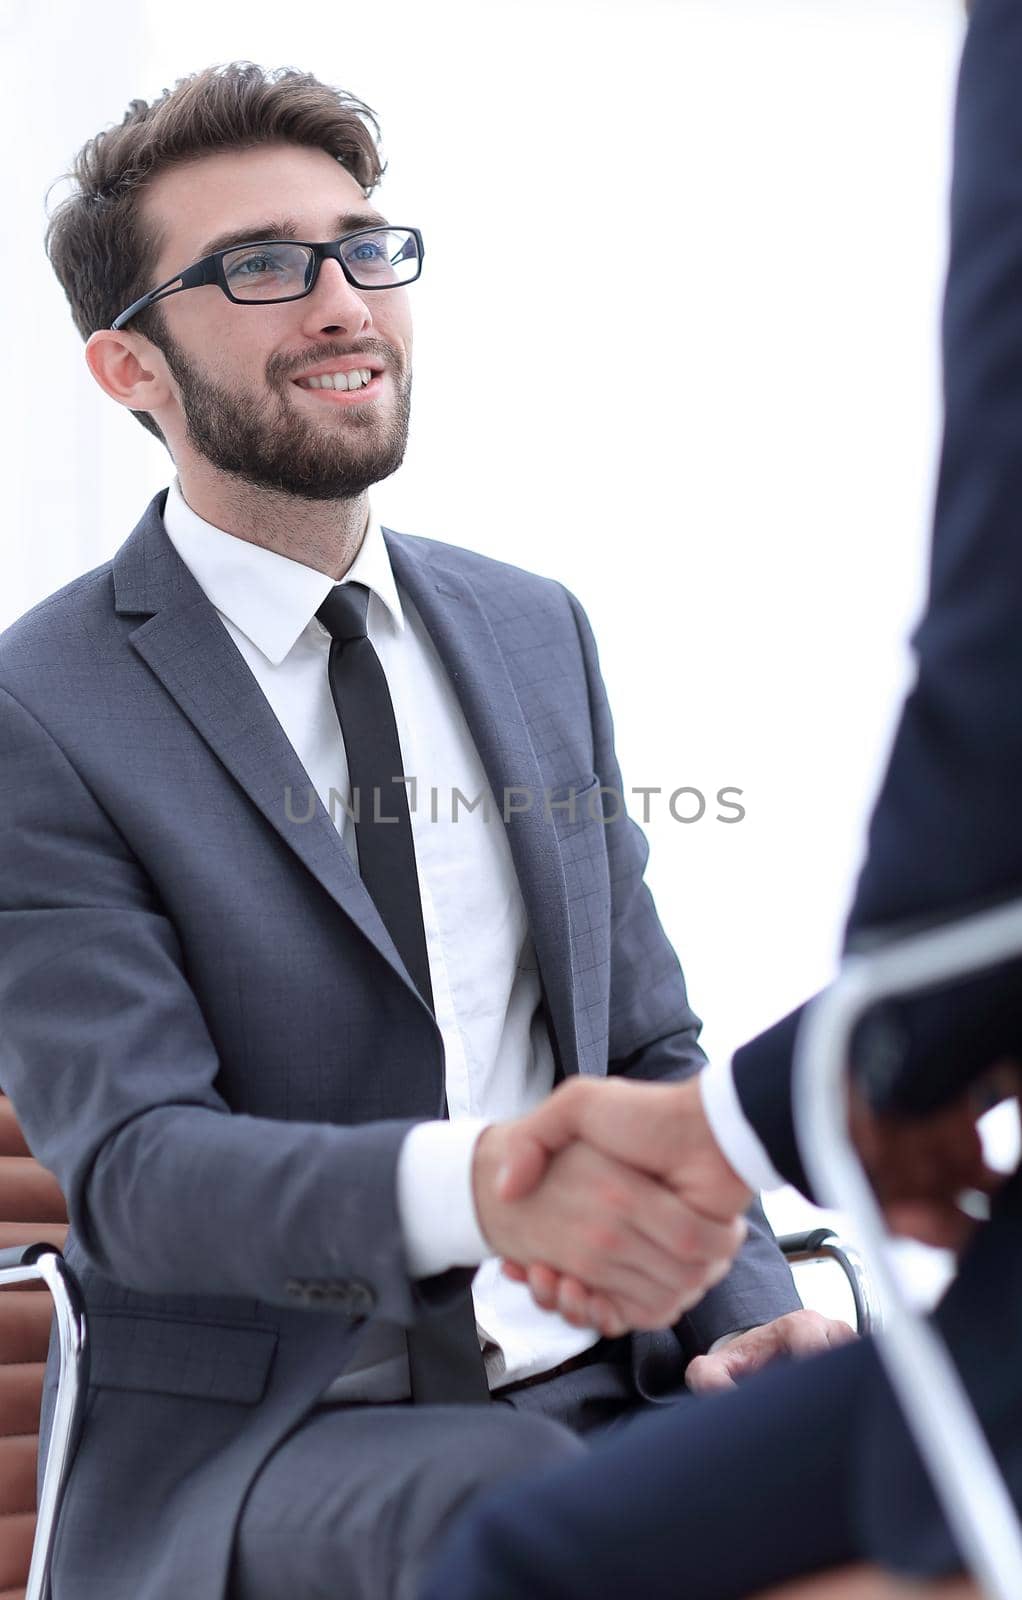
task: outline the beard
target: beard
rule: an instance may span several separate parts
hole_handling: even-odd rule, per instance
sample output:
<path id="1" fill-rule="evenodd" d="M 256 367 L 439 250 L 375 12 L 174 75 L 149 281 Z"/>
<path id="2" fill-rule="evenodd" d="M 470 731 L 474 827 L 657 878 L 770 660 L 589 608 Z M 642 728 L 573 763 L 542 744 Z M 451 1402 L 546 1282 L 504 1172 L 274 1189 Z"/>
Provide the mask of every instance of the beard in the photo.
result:
<path id="1" fill-rule="evenodd" d="M 180 389 L 189 445 L 216 469 L 254 485 L 305 500 L 322 502 L 358 498 L 372 485 L 394 473 L 404 460 L 409 429 L 411 373 L 398 377 L 389 348 L 365 349 L 358 353 L 384 360 L 397 397 L 393 415 L 383 414 L 380 402 L 339 408 L 336 416 L 326 404 L 321 418 L 306 414 L 310 407 L 290 398 L 291 381 L 283 376 L 268 400 L 214 381 L 167 334 L 158 342 Z M 327 349 L 317 356 L 316 362 L 332 358 Z"/>

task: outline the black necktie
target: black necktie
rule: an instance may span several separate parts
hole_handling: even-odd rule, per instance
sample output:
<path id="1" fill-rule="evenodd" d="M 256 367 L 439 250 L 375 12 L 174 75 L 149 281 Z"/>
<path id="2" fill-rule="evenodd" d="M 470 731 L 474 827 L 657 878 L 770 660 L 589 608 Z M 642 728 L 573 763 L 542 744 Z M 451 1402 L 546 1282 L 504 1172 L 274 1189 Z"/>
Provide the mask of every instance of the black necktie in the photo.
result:
<path id="1" fill-rule="evenodd" d="M 315 614 L 332 636 L 329 658 L 329 680 L 347 755 L 361 877 L 409 973 L 426 1003 L 433 1009 L 433 1001 L 401 751 L 393 707 L 383 667 L 367 635 L 368 587 L 354 582 L 335 585 Z M 477 1335 L 471 1291 L 467 1289 L 443 1312 L 433 1314 L 407 1333 L 412 1396 L 417 1403 L 476 1403 L 489 1401 L 489 1390 Z"/>

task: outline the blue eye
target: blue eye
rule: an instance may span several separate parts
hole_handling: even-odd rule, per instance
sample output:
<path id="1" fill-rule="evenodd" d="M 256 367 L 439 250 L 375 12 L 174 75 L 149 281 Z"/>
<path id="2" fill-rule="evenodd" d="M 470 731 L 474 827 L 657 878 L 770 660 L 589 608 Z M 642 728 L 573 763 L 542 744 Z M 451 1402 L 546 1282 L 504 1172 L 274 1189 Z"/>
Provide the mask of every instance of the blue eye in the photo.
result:
<path id="1" fill-rule="evenodd" d="M 230 279 L 246 278 L 250 280 L 272 274 L 287 274 L 296 268 L 295 250 L 291 247 L 283 249 L 269 249 L 241 252 L 225 259 L 225 269 Z M 304 252 L 297 252 L 304 258 Z"/>

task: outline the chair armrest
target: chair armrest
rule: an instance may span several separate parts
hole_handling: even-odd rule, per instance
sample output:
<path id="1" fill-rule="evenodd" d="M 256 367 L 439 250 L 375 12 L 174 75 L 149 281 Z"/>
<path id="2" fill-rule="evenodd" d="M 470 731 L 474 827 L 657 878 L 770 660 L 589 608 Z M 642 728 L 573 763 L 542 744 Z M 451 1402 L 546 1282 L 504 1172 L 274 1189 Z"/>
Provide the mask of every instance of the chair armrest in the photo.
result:
<path id="1" fill-rule="evenodd" d="M 89 1345 L 84 1301 L 77 1280 L 58 1249 L 48 1242 L 0 1249 L 0 1287 L 42 1279 L 52 1296 L 59 1343 L 58 1385 L 49 1439 L 25 1600 L 47 1600 L 50 1591 L 49 1568 L 63 1493 L 81 1434 L 89 1374 Z"/>
<path id="2" fill-rule="evenodd" d="M 864 1261 L 854 1246 L 844 1240 L 830 1227 L 821 1226 L 806 1231 L 780 1236 L 777 1242 L 789 1263 L 827 1259 L 835 1261 L 845 1273 L 853 1298 L 858 1332 L 863 1335 L 877 1333 L 883 1325 L 882 1310 Z"/>

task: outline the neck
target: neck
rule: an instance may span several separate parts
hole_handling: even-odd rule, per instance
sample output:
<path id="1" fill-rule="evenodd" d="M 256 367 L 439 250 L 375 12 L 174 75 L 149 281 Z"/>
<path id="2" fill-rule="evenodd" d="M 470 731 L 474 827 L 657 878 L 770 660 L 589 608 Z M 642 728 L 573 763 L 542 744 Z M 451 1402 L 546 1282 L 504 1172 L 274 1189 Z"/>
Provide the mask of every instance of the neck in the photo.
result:
<path id="1" fill-rule="evenodd" d="M 271 550 L 339 580 L 349 568 L 360 547 L 368 524 L 369 508 L 367 491 L 354 498 L 320 502 L 310 501 L 270 489 L 194 469 L 177 469 L 184 499 L 201 519 L 243 541 Z"/>

